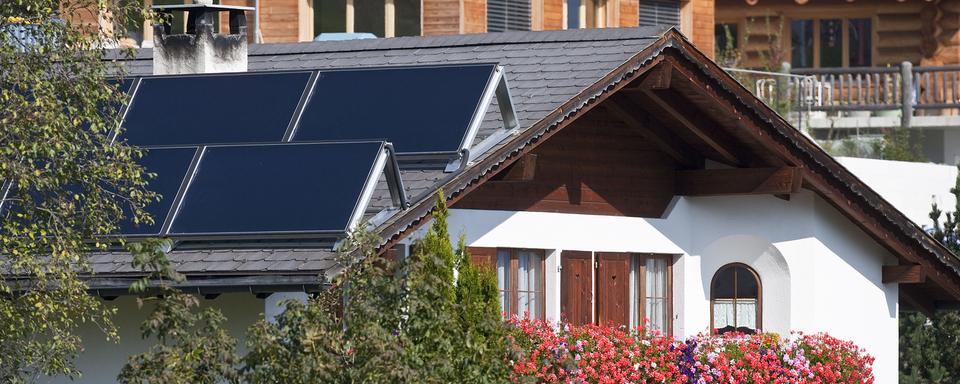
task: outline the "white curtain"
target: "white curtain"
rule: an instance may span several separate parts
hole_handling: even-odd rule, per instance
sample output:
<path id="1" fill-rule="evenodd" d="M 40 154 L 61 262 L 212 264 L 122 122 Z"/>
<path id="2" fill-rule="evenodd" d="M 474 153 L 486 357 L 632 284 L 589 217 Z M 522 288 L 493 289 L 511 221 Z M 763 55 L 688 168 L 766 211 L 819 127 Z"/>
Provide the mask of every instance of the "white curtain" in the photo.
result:
<path id="1" fill-rule="evenodd" d="M 497 255 L 497 267 L 498 287 L 500 294 L 500 302 L 502 310 L 508 317 L 511 312 L 510 307 L 510 301 L 508 295 L 510 272 L 510 252 L 506 250 L 498 250 Z"/>
<path id="2" fill-rule="evenodd" d="M 666 331 L 667 317 L 667 305 L 666 301 L 667 293 L 667 263 L 666 259 L 660 258 L 647 258 L 645 264 L 645 310 L 647 321 L 647 327 L 652 330 Z"/>
<path id="3" fill-rule="evenodd" d="M 517 314 L 522 316 L 526 312 L 530 318 L 540 318 L 539 310 L 542 292 L 538 292 L 540 285 L 540 280 L 542 273 L 542 263 L 539 256 L 536 252 L 528 251 L 520 251 L 518 256 L 518 278 L 517 287 L 518 293 Z"/>
<path id="4" fill-rule="evenodd" d="M 737 327 L 747 327 L 754 330 L 757 330 L 757 321 L 756 317 L 757 309 L 757 304 L 756 299 L 738 299 L 736 304 L 737 316 Z"/>
<path id="5" fill-rule="evenodd" d="M 735 317 L 734 314 L 735 308 L 733 299 L 715 299 L 713 306 L 713 329 L 720 329 L 729 326 L 735 327 L 736 325 L 734 321 Z"/>

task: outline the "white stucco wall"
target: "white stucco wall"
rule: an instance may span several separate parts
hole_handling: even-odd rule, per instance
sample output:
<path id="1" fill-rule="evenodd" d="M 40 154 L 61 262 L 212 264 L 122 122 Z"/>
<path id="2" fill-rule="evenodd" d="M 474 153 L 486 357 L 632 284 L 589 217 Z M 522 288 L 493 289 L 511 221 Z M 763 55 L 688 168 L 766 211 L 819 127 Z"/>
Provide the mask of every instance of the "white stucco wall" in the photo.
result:
<path id="1" fill-rule="evenodd" d="M 898 334 L 896 284 L 881 284 L 881 265 L 896 262 L 893 257 L 828 204 L 809 192 L 800 192 L 787 201 L 768 196 L 678 198 L 662 219 L 652 219 L 551 213 L 468 210 L 452 209 L 449 221 L 452 236 L 464 235 L 469 246 L 532 248 L 548 250 L 546 277 L 548 318 L 555 321 L 560 315 L 560 285 L 559 254 L 563 250 L 609 251 L 677 254 L 674 266 L 674 335 L 681 338 L 709 331 L 709 282 L 718 268 L 730 262 L 741 262 L 752 266 L 761 277 L 763 286 L 763 330 L 786 334 L 792 330 L 808 332 L 827 332 L 838 337 L 855 341 L 876 358 L 875 371 L 878 383 L 894 383 L 897 379 Z"/>
<path id="2" fill-rule="evenodd" d="M 140 310 L 137 306 L 135 298 L 130 295 L 106 303 L 118 311 L 114 319 L 121 339 L 118 344 L 106 341 L 103 333 L 91 326 L 85 327 L 80 333 L 84 343 L 85 351 L 81 353 L 77 361 L 77 366 L 84 374 L 75 381 L 65 377 L 43 379 L 39 382 L 62 383 L 114 383 L 118 374 L 130 356 L 145 352 L 156 340 L 142 340 L 139 326 L 150 312 L 151 308 L 148 303 Z M 243 336 L 249 326 L 264 316 L 264 301 L 249 293 L 236 293 L 234 294 L 224 294 L 213 300 L 201 299 L 201 308 L 214 307 L 219 308 L 228 320 L 226 326 L 231 335 L 238 338 L 241 353 L 245 350 Z"/>

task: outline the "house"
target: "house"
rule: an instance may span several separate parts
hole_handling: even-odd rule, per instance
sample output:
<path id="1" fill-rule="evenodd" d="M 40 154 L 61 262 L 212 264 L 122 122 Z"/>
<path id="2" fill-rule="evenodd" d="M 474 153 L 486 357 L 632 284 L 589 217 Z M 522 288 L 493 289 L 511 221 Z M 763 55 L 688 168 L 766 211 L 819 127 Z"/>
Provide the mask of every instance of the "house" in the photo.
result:
<path id="1" fill-rule="evenodd" d="M 872 0 L 811 2 L 806 0 L 716 0 L 715 23 L 718 50 L 724 65 L 786 73 L 760 75 L 738 72 L 749 86 L 774 104 L 788 104 L 794 115 L 790 120 L 822 141 L 855 138 L 869 142 L 885 130 L 901 127 L 921 132 L 913 138 L 922 145 L 924 156 L 931 162 L 955 164 L 960 160 L 960 121 L 957 116 L 960 100 L 955 80 L 960 70 L 960 1 L 894 1 Z M 790 68 L 781 68 L 781 62 L 787 63 Z"/>
<path id="2" fill-rule="evenodd" d="M 216 35 L 200 24 L 198 40 L 159 35 L 156 47 L 128 62 L 133 103 L 125 112 L 126 141 L 155 147 L 151 153 L 182 160 L 157 163 L 174 171 L 158 172 L 169 209 L 155 207 L 162 226 L 124 229 L 131 235 L 167 236 L 177 241 L 168 257 L 188 279 L 179 288 L 205 296 L 204 305 L 222 308 L 235 335 L 261 316 L 277 314 L 277 301 L 325 288 L 317 275 L 334 275 L 338 268 L 332 248 L 347 223 L 365 217 L 384 240 L 382 251 L 402 258 L 428 223 L 435 196 L 443 190 L 451 209 L 451 235 L 463 235 L 475 261 L 496 268 L 505 312 L 552 320 L 634 326 L 646 320 L 649 327 L 680 338 L 703 332 L 824 332 L 856 342 L 876 358 L 877 383 L 897 382 L 898 312 L 903 309 L 927 312 L 955 307 L 960 296 L 960 261 L 896 208 L 744 88 L 675 29 L 649 28 L 599 29 L 282 44 L 246 45 L 240 18 L 229 36 Z M 79 363 L 87 382 L 112 381 L 126 357 L 146 348 L 136 329 L 142 317 L 126 288 L 140 274 L 130 266 L 129 254 L 94 255 L 90 289 L 117 308 L 122 345 L 98 344 L 94 329 Z M 466 139 L 453 142 L 454 151 L 427 150 L 435 136 L 408 134 L 436 121 L 455 121 Z M 381 136 L 363 141 L 297 140 L 303 129 L 321 136 L 372 129 L 366 122 L 385 118 L 398 123 Z M 237 62 L 215 63 L 225 56 L 245 60 L 249 74 L 195 74 L 236 68 Z M 451 120 L 449 115 L 462 98 L 480 100 L 475 109 Z M 219 54 L 181 43 L 220 38 Z M 195 6 L 199 21 L 213 12 L 238 10 L 214 6 Z M 277 130 L 272 142 L 263 144 L 261 125 Z M 463 84 L 440 94 L 424 92 L 451 83 Z M 487 75 L 446 77 L 447 71 Z M 189 52 L 177 63 L 165 54 Z M 190 75 L 153 76 L 174 70 Z M 292 105 L 294 118 L 277 106 Z"/>
<path id="3" fill-rule="evenodd" d="M 427 36 L 512 31 L 528 31 L 664 25 L 676 25 L 705 51 L 712 54 L 714 0 L 473 0 L 461 1 L 439 0 L 266 0 L 220 0 L 219 5 L 252 7 L 246 12 L 251 27 L 248 32 L 250 42 L 279 43 L 312 41 L 322 34 L 370 34 L 376 37 Z M 152 46 L 152 26 L 147 22 L 142 25 L 129 26 L 128 43 L 146 47 Z M 144 6 L 183 4 L 191 2 L 184 0 L 144 0 Z M 186 20 L 177 16 L 173 23 L 176 30 L 182 31 Z M 83 15 L 93 22 L 99 18 L 92 15 Z M 226 28 L 226 20 L 220 20 L 221 24 Z"/>

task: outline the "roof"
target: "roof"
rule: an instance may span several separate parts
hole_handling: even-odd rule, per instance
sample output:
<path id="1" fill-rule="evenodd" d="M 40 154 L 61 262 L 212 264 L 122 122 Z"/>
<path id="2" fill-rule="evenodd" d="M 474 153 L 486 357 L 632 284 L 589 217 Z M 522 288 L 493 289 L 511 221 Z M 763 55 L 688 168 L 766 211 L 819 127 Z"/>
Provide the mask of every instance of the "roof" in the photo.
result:
<path id="1" fill-rule="evenodd" d="M 278 44 L 254 44 L 249 47 L 248 71 L 268 71 L 306 69 L 324 69 L 471 63 L 498 63 L 503 66 L 521 131 L 533 125 L 662 36 L 664 27 L 614 29 L 586 29 L 540 32 L 515 32 L 429 37 L 403 37 L 399 38 Z M 170 256 L 179 271 L 186 273 L 190 279 L 259 274 L 314 275 L 333 266 L 334 253 L 330 251 L 279 251 L 264 247 L 258 250 L 174 251 Z M 415 201 L 424 199 L 449 180 L 453 174 L 438 170 L 401 170 L 401 176 L 408 196 Z M 94 268 L 98 275 L 118 276 L 131 273 L 129 257 L 116 253 L 96 256 Z M 133 59 L 123 62 L 130 76 L 152 75 L 152 49 L 141 49 Z M 484 119 L 474 143 L 479 143 L 504 126 L 495 99 Z M 381 182 L 368 207 L 368 218 L 391 204 L 385 183 Z M 473 154 L 473 162 L 482 159 L 482 154 Z"/>
<path id="2" fill-rule="evenodd" d="M 668 31 L 663 36 L 582 91 L 559 106 L 541 120 L 505 142 L 471 167 L 451 178 L 437 189 L 444 191 L 448 204 L 452 205 L 553 134 L 661 62 L 667 61 L 686 81 L 698 85 L 688 96 L 689 104 L 682 107 L 710 113 L 725 129 L 734 131 L 739 138 L 751 137 L 766 151 L 774 153 L 777 161 L 802 168 L 803 186 L 814 191 L 904 263 L 921 265 L 930 279 L 918 287 L 901 286 L 900 292 L 910 306 L 928 312 L 936 308 L 935 299 L 954 303 L 960 299 L 960 259 L 858 178 L 804 134 L 792 126 L 697 49 L 678 32 Z M 412 208 L 392 218 L 379 228 L 390 244 L 405 235 L 428 220 L 436 192 L 414 204 Z M 928 297 L 922 289 L 932 289 L 940 296 Z M 704 109 L 708 103 L 725 109 Z"/>
<path id="3" fill-rule="evenodd" d="M 709 102 L 725 108 L 714 116 L 741 137 L 751 137 L 781 161 L 803 168 L 803 185 L 819 194 L 886 248 L 905 261 L 920 264 L 929 269 L 930 277 L 954 299 L 960 298 L 960 260 L 810 140 L 733 79 L 677 32 L 651 28 L 601 29 L 385 39 L 353 41 L 255 45 L 250 48 L 249 66 L 251 71 L 371 67 L 396 65 L 498 62 L 504 66 L 519 121 L 519 128 L 485 153 L 473 157 L 471 164 L 458 174 L 435 171 L 405 171 L 402 175 L 413 204 L 410 208 L 386 218 L 378 228 L 388 245 L 427 221 L 436 191 L 443 190 L 451 205 L 547 137 L 565 126 L 656 64 L 667 59 L 683 71 L 686 79 L 701 85 L 709 97 L 700 96 L 696 104 L 703 105 Z M 179 266 L 190 274 L 235 276 L 239 273 L 258 273 L 240 268 L 245 264 L 234 260 L 225 266 L 208 266 L 222 261 L 204 259 L 193 264 L 184 263 Z M 482 125 L 477 143 L 501 128 L 497 108 L 491 108 Z M 150 51 L 144 51 L 128 65 L 134 75 L 150 73 Z M 312 261 L 330 261 L 333 255 L 320 253 Z M 317 273 L 306 264 L 297 273 Z M 289 270 L 276 270 L 281 273 L 294 273 Z"/>

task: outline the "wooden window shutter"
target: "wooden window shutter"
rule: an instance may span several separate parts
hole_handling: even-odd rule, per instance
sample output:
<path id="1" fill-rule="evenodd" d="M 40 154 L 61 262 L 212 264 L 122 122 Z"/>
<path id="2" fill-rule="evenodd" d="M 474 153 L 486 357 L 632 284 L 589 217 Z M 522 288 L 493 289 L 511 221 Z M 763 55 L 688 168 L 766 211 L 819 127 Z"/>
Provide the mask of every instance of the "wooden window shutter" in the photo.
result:
<path id="1" fill-rule="evenodd" d="M 593 278 L 591 253 L 583 251 L 563 251 L 561 257 L 561 311 L 568 321 L 575 325 L 592 324 L 593 298 Z"/>
<path id="2" fill-rule="evenodd" d="M 639 5 L 639 26 L 673 25 L 679 27 L 680 25 L 680 0 L 640 0 Z"/>
<path id="3" fill-rule="evenodd" d="M 531 30 L 531 0 L 487 0 L 487 32 L 526 31 Z"/>
<path id="4" fill-rule="evenodd" d="M 467 251 L 469 252 L 471 264 L 488 268 L 493 271 L 496 271 L 497 261 L 497 248 L 489 247 L 467 247 Z"/>
<path id="5" fill-rule="evenodd" d="M 611 322 L 618 326 L 629 326 L 630 320 L 630 280 L 631 258 L 630 254 L 622 253 L 599 252 L 595 254 L 598 264 L 596 273 L 597 283 L 597 307 L 596 312 L 597 324 L 606 325 Z"/>

